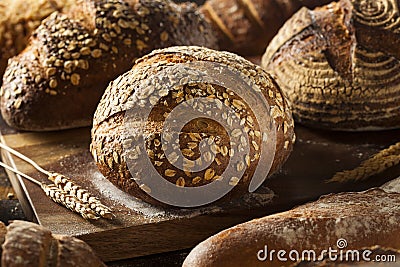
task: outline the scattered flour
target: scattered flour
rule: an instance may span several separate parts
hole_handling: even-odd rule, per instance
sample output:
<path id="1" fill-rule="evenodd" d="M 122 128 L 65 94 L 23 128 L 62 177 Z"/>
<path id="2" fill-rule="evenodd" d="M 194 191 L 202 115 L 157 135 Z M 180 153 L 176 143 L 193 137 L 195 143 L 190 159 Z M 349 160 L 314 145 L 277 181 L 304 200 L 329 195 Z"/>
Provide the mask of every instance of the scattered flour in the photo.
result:
<path id="1" fill-rule="evenodd" d="M 159 207 L 149 204 L 124 192 L 115 186 L 103 176 L 100 172 L 96 171 L 95 173 L 91 172 L 92 182 L 96 188 L 104 197 L 109 199 L 149 218 L 164 217 L 168 216 L 169 218 L 174 217 L 178 218 L 187 217 L 192 217 L 205 214 L 215 213 L 230 209 L 242 207 L 242 208 L 253 207 L 262 207 L 268 205 L 272 201 L 274 194 L 272 191 L 266 188 L 261 188 L 262 193 L 258 192 L 254 193 L 248 193 L 241 198 L 222 205 L 214 205 L 191 209 L 178 209 Z"/>

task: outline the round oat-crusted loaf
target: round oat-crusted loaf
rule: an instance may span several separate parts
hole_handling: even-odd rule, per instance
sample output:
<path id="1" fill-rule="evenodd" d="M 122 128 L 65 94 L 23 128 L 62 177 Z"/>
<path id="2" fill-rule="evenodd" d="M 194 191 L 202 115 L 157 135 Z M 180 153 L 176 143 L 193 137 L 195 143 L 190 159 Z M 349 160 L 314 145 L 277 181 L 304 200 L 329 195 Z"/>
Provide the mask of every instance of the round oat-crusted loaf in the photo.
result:
<path id="1" fill-rule="evenodd" d="M 10 60 L 4 76 L 1 92 L 1 109 L 3 117 L 10 126 L 20 129 L 38 131 L 63 129 L 90 125 L 96 106 L 109 82 L 132 67 L 133 61 L 155 49 L 175 45 L 195 45 L 215 47 L 215 39 L 208 24 L 198 12 L 194 4 L 186 4 L 178 5 L 168 0 L 81 0 L 66 13 L 55 12 L 44 21 L 33 34 L 28 47 L 20 54 Z"/>
<path id="2" fill-rule="evenodd" d="M 8 59 L 16 55 L 24 49 L 28 43 L 29 38 L 31 34 L 40 24 L 42 20 L 55 11 L 67 10 L 78 0 L 1 0 L 0 5 L 0 78 L 1 78 L 7 65 Z"/>
<path id="3" fill-rule="evenodd" d="M 298 122 L 315 127 L 342 130 L 376 130 L 400 127 L 400 66 L 399 1 L 393 0 L 342 0 L 314 10 L 303 8 L 290 19 L 285 24 L 269 45 L 262 59 L 262 66 L 268 71 L 275 74 L 277 82 L 285 93 L 292 105 L 294 117 Z"/>
<path id="4" fill-rule="evenodd" d="M 263 179 L 280 168 L 290 154 L 295 138 L 293 121 L 290 110 L 282 93 L 270 75 L 259 67 L 234 54 L 194 46 L 192 47 L 173 47 L 154 51 L 150 54 L 138 60 L 131 70 L 110 83 L 95 113 L 92 132 L 91 152 L 102 174 L 121 189 L 134 196 L 154 204 L 161 204 L 151 195 L 158 190 L 168 196 L 169 192 L 162 192 L 163 188 L 153 188 L 143 180 L 148 177 L 151 169 L 164 180 L 175 187 L 202 187 L 210 184 L 217 180 L 228 183 L 232 190 L 223 197 L 221 201 L 230 199 L 247 192 L 252 177 L 258 165 L 266 172 Z M 199 115 L 187 120 L 179 131 L 167 125 L 172 117 L 172 125 L 177 125 L 191 111 L 187 110 L 176 113 L 182 107 L 200 111 Z M 263 143 L 273 138 L 264 134 L 263 125 L 268 122 L 275 139 L 269 148 Z M 163 139 L 175 144 L 176 151 L 169 153 Z M 202 71 L 221 79 L 221 83 L 205 78 Z M 231 167 L 241 175 L 227 176 L 225 171 Z M 262 164 L 265 153 L 271 157 L 270 166 Z M 215 143 L 209 150 L 202 150 L 204 139 L 208 145 Z M 261 104 L 264 100 L 269 106 L 270 110 L 264 110 Z M 144 144 L 142 148 L 131 143 L 138 140 Z M 147 104 L 151 105 L 149 113 L 143 116 Z M 216 106 L 210 109 L 207 101 L 215 102 Z M 204 169 L 196 169 L 203 163 L 208 163 Z M 232 109 L 232 114 L 224 111 L 224 107 Z M 183 168 L 173 164 L 183 161 Z M 170 85 L 169 81 L 177 81 L 176 85 Z M 241 87 L 244 81 L 251 85 Z M 132 113 L 132 107 L 139 107 L 136 111 Z M 138 128 L 144 128 L 143 132 L 139 132 Z M 229 79 L 233 79 L 234 83 L 229 83 Z M 132 136 L 125 134 L 128 130 Z M 250 150 L 241 155 L 245 149 Z M 253 101 L 254 105 L 247 101 Z M 175 133 L 176 139 L 172 138 Z"/>

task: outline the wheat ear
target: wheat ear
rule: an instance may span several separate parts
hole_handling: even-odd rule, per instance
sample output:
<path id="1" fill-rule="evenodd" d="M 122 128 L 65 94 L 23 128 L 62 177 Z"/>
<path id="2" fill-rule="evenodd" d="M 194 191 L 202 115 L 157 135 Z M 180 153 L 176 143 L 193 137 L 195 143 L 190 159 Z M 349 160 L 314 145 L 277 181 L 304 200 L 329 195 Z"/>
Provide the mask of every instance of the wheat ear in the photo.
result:
<path id="1" fill-rule="evenodd" d="M 91 194 L 86 190 L 77 185 L 69 178 L 61 174 L 57 173 L 53 173 L 48 171 L 44 169 L 40 166 L 34 161 L 28 157 L 4 144 L 0 142 L 0 147 L 6 150 L 12 154 L 27 162 L 40 172 L 46 175 L 50 181 L 52 181 L 55 185 L 61 191 L 56 194 L 62 193 L 75 198 L 75 202 L 78 203 L 77 200 L 86 207 L 89 207 L 96 214 L 104 218 L 111 219 L 116 216 L 114 216 L 111 209 L 105 205 L 101 203 L 99 199 Z M 33 182 L 42 187 L 46 194 L 55 201 L 61 204 L 64 204 L 55 200 L 53 197 L 49 195 L 50 193 L 55 196 L 54 188 L 50 185 L 44 184 L 27 175 L 26 175 L 3 163 L 2 166 L 12 171 Z M 45 191 L 43 185 L 48 186 Z M 71 210 L 77 211 L 73 209 Z"/>
<path id="2" fill-rule="evenodd" d="M 84 219 L 95 220 L 100 219 L 96 214 L 90 207 L 87 203 L 84 203 L 74 196 L 69 194 L 65 191 L 60 189 L 54 184 L 49 185 L 42 183 L 41 187 L 48 197 L 52 199 L 55 202 L 60 204 L 81 215 Z"/>
<path id="3" fill-rule="evenodd" d="M 61 174 L 57 173 L 53 173 L 47 178 L 54 183 L 58 188 L 66 192 L 75 197 L 84 203 L 86 203 L 95 213 L 104 218 L 108 219 L 112 219 L 114 216 L 110 208 L 101 203 L 99 199 L 86 190 L 75 184 L 72 180 L 65 176 Z"/>
<path id="4" fill-rule="evenodd" d="M 97 219 L 99 218 L 91 208 L 87 204 L 82 202 L 78 199 L 64 191 L 59 189 L 55 184 L 48 185 L 40 182 L 34 178 L 23 173 L 15 169 L 0 161 L 0 166 L 5 168 L 11 171 L 32 182 L 41 187 L 44 192 L 49 198 L 55 202 L 60 204 L 77 213 L 86 219 Z"/>
<path id="5" fill-rule="evenodd" d="M 352 170 L 347 170 L 337 173 L 330 179 L 326 182 L 338 182 L 342 183 L 352 181 L 357 181 L 366 179 L 372 176 L 380 173 L 400 163 L 400 142 L 399 142 L 383 150 L 366 160 L 361 163 L 358 167 Z"/>

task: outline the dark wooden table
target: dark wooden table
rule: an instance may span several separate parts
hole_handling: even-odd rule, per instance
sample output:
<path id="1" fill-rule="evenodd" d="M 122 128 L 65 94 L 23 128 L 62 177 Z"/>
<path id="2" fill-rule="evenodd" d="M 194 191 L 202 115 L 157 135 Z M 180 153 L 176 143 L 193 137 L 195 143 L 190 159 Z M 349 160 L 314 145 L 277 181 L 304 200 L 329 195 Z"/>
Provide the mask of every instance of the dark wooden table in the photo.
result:
<path id="1" fill-rule="evenodd" d="M 11 220 L 24 220 L 26 219 L 19 202 L 12 188 L 4 169 L 0 168 L 0 221 L 7 222 Z"/>
<path id="2" fill-rule="evenodd" d="M 23 212 L 21 205 L 12 187 L 8 177 L 4 169 L 0 167 L 0 221 L 8 224 L 9 221 L 16 220 L 28 220 Z M 190 251 L 190 249 L 186 249 L 188 250 L 177 251 L 166 253 L 159 254 L 131 259 L 112 262 L 107 263 L 108 266 L 117 267 L 128 267 L 133 266 L 137 267 L 160 266 L 181 266 L 185 258 Z M 0 117 L 0 124 L 4 124 L 4 123 Z"/>
<path id="3" fill-rule="evenodd" d="M 278 194 L 277 200 L 282 208 L 276 208 L 274 212 L 289 209 L 294 206 L 316 199 L 322 194 L 345 191 L 359 191 L 374 187 L 379 186 L 390 180 L 400 176 L 400 164 L 366 181 L 356 183 L 338 184 L 326 184 L 324 181 L 337 171 L 352 168 L 375 153 L 391 144 L 399 141 L 400 130 L 381 132 L 346 133 L 312 130 L 298 126 L 296 130 L 298 138 L 292 154 L 283 169 L 266 182 L 267 186 Z M 26 220 L 19 203 L 15 196 L 4 170 L 0 169 L 0 220 L 5 222 L 17 219 Z M 180 266 L 191 249 L 165 253 L 108 263 L 109 266 Z"/>

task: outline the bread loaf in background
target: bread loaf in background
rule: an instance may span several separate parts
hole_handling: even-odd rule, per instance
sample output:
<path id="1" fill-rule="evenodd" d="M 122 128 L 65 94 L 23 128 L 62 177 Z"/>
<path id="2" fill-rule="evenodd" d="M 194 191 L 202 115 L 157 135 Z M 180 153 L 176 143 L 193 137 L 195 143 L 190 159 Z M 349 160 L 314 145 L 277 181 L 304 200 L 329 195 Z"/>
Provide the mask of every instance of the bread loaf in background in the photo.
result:
<path id="1" fill-rule="evenodd" d="M 148 177 L 149 173 L 144 164 L 147 160 L 151 160 L 152 166 L 164 179 L 177 186 L 192 187 L 202 186 L 219 179 L 227 166 L 231 155 L 237 154 L 242 145 L 239 141 L 232 148 L 229 144 L 230 136 L 223 127 L 214 120 L 200 117 L 189 123 L 182 129 L 179 149 L 185 158 L 194 161 L 200 159 L 210 163 L 209 168 L 201 171 L 191 172 L 192 165 L 185 171 L 172 165 L 165 154 L 160 143 L 163 125 L 166 117 L 180 102 L 202 97 L 212 99 L 218 99 L 234 110 L 242 123 L 235 134 L 246 128 L 249 134 L 249 155 L 233 164 L 236 169 L 245 171 L 239 184 L 237 179 L 232 181 L 233 190 L 222 199 L 227 200 L 246 192 L 261 153 L 273 153 L 269 151 L 261 151 L 261 135 L 259 122 L 255 115 L 256 111 L 267 122 L 268 114 L 258 106 L 249 106 L 244 99 L 244 95 L 251 95 L 252 91 L 244 91 L 241 96 L 233 92 L 231 88 L 227 88 L 204 81 L 195 81 L 197 74 L 178 76 L 170 75 L 163 78 L 163 83 L 156 86 L 137 87 L 147 79 L 154 80 L 155 75 L 161 75 L 169 69 L 182 63 L 192 63 L 196 69 L 207 63 L 207 69 L 217 68 L 213 64 L 219 64 L 235 72 L 235 77 L 239 77 L 239 83 L 248 80 L 253 83 L 250 89 L 261 93 L 257 101 L 262 102 L 263 97 L 271 107 L 270 116 L 275 123 L 276 147 L 270 174 L 279 169 L 289 156 L 295 139 L 293 122 L 289 108 L 284 97 L 270 75 L 257 66 L 234 54 L 198 47 L 173 47 L 165 49 L 156 50 L 136 62 L 132 69 L 111 83 L 107 89 L 96 111 L 92 131 L 91 152 L 102 174 L 113 183 L 123 190 L 134 196 L 154 204 L 161 204 L 144 192 L 156 190 L 141 182 L 141 177 Z M 125 126 L 137 130 L 142 120 L 139 113 L 133 115 L 131 126 L 127 126 L 124 117 L 131 106 L 145 104 L 159 94 L 163 97 L 156 102 L 148 118 L 144 118 L 148 129 L 144 136 L 125 136 Z M 216 139 L 216 156 L 215 160 L 200 154 L 199 148 L 201 139 L 211 137 Z M 124 148 L 125 143 L 132 144 L 132 139 L 144 138 L 146 152 L 137 148 L 129 149 Z M 186 80 L 185 84 L 166 89 L 165 81 L 180 80 Z M 127 162 L 131 159 L 135 160 L 130 165 L 128 170 Z M 229 116 L 222 119 L 229 122 Z M 234 175 L 225 179 L 235 179 Z M 175 161 L 183 159 L 177 157 Z"/>
<path id="2" fill-rule="evenodd" d="M 275 75 L 278 83 L 287 96 L 292 105 L 295 120 L 306 125 L 315 127 L 339 130 L 375 130 L 395 128 L 400 127 L 400 68 L 399 1 L 385 0 L 370 1 L 358 0 L 342 0 L 314 10 L 303 8 L 287 21 L 269 45 L 262 59 L 262 67 Z"/>
<path id="3" fill-rule="evenodd" d="M 200 10 L 212 25 L 217 37 L 220 49 L 237 53 L 244 56 L 258 56 L 265 52 L 266 47 L 287 19 L 303 6 L 311 8 L 329 3 L 333 0 L 207 0 Z"/>
<path id="4" fill-rule="evenodd" d="M 280 250 L 287 251 L 285 257 L 289 259 L 288 254 L 292 249 L 301 253 L 304 250 L 315 250 L 318 256 L 325 249 L 338 249 L 339 240 L 341 245 L 345 246 L 343 250 L 361 249 L 377 245 L 390 248 L 400 249 L 400 193 L 389 193 L 381 189 L 374 188 L 364 192 L 356 193 L 341 193 L 324 196 L 318 200 L 298 207 L 288 211 L 253 220 L 233 227 L 223 231 L 203 241 L 193 249 L 185 260 L 183 266 L 194 267 L 199 266 L 204 267 L 211 266 L 215 267 L 226 266 L 290 266 L 294 261 L 278 261 L 276 253 Z M 266 261 L 259 260 L 257 254 L 261 251 L 265 250 L 266 245 L 269 252 L 275 249 L 274 262 L 269 261 L 269 253 Z M 260 258 L 263 259 L 264 253 L 260 252 Z M 344 245 L 343 238 L 348 243 Z"/>
<path id="5" fill-rule="evenodd" d="M 24 49 L 28 43 L 29 38 L 31 34 L 40 24 L 42 20 L 55 11 L 67 10 L 78 1 L 76 0 L 1 0 L 0 5 L 0 85 L 1 83 L 1 78 L 7 65 L 8 59 L 16 55 Z"/>
<path id="6" fill-rule="evenodd" d="M 96 106 L 109 82 L 132 67 L 134 60 L 157 48 L 167 47 L 173 45 L 195 45 L 215 47 L 215 39 L 208 24 L 198 12 L 194 4 L 187 4 L 178 5 L 168 0 L 81 0 L 67 13 L 55 12 L 44 21 L 33 34 L 28 47 L 19 55 L 11 59 L 4 76 L 1 92 L 1 109 L 4 120 L 11 126 L 18 129 L 35 131 L 56 130 L 90 125 Z"/>
<path id="7" fill-rule="evenodd" d="M 43 267 L 47 266 L 70 267 L 80 266 L 95 267 L 105 267 L 106 265 L 98 258 L 87 244 L 80 240 L 75 238 L 66 236 L 52 235 L 48 229 L 36 224 L 24 221 L 13 221 L 7 227 L 0 221 L 0 234 L 1 254 L 0 258 L 2 267 Z"/>

